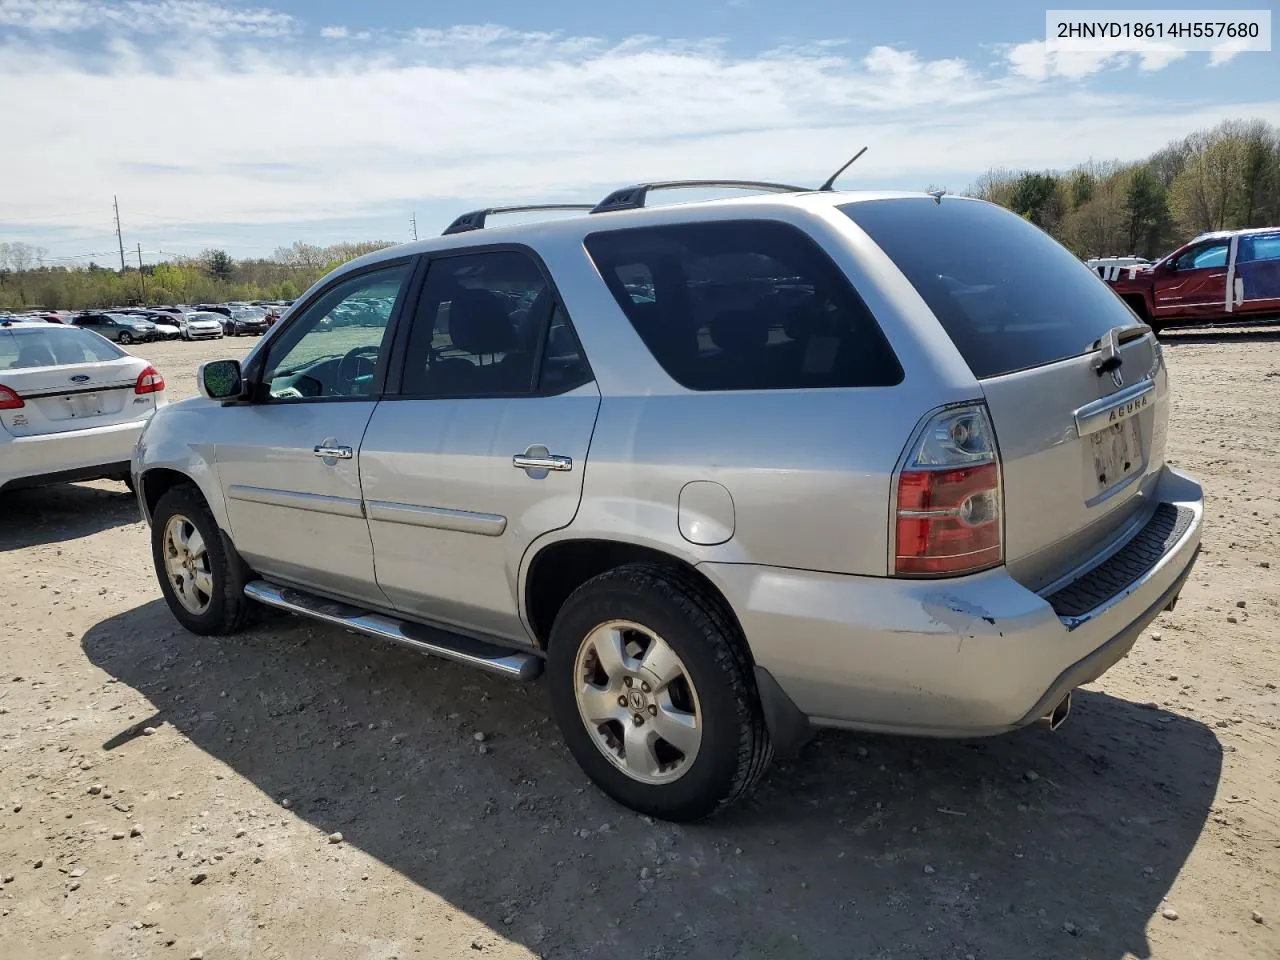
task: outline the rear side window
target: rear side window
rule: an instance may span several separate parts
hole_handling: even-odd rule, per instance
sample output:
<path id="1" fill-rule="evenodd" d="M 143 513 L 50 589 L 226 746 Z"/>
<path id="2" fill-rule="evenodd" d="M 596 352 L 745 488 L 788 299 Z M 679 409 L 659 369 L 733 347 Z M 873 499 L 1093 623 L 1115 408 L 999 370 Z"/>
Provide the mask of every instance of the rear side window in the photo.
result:
<path id="1" fill-rule="evenodd" d="M 939 202 L 927 197 L 864 201 L 840 208 L 886 252 L 931 309 L 977 378 L 983 379 L 1058 361 L 1085 353 L 1111 328 L 1138 323 L 1123 302 L 1068 250 L 1022 218 L 992 204 L 949 197 Z"/>
<path id="2" fill-rule="evenodd" d="M 532 394 L 541 345 L 553 307 L 552 291 L 536 263 L 522 251 L 507 250 L 471 253 L 437 259 L 431 262 L 409 335 L 401 393 L 411 397 L 476 397 L 515 396 Z M 565 346 L 567 371 L 577 343 Z"/>
<path id="3" fill-rule="evenodd" d="M 902 369 L 870 312 L 845 277 L 811 238 L 795 227 L 778 221 L 735 220 L 610 231 L 587 236 L 585 245 L 603 279 L 655 359 L 674 380 L 691 390 L 763 390 L 889 386 L 902 381 Z"/>
<path id="4" fill-rule="evenodd" d="M 111 343 L 95 334 L 72 328 L 56 328 L 47 330 L 40 329 L 18 333 L 0 330 L 0 371 L 36 367 L 102 362 L 117 359 L 126 355 Z"/>

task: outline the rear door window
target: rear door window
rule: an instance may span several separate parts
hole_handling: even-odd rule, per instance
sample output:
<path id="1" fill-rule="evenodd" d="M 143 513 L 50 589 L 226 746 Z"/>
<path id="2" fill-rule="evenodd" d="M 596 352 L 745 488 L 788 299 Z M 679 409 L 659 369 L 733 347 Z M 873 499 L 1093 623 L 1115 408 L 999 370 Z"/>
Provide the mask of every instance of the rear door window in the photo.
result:
<path id="1" fill-rule="evenodd" d="M 419 398 L 504 397 L 563 392 L 590 380 L 589 370 L 563 308 L 555 302 L 554 293 L 537 263 L 521 250 L 492 250 L 443 256 L 431 262 L 408 339 L 401 394 Z"/>
<path id="2" fill-rule="evenodd" d="M 655 359 L 674 380 L 691 390 L 764 390 L 888 386 L 902 381 L 902 369 L 867 307 L 842 273 L 814 241 L 796 227 L 778 221 L 735 220 L 616 230 L 589 235 L 584 243 L 604 281 Z"/>
<path id="3" fill-rule="evenodd" d="M 856 202 L 840 207 L 891 258 L 931 309 L 977 378 L 983 379 L 1063 360 L 1087 352 L 1110 328 L 1138 323 L 1124 303 L 1072 254 L 1046 234 L 1018 216 L 992 204 L 950 197 L 941 200 L 914 197 Z"/>

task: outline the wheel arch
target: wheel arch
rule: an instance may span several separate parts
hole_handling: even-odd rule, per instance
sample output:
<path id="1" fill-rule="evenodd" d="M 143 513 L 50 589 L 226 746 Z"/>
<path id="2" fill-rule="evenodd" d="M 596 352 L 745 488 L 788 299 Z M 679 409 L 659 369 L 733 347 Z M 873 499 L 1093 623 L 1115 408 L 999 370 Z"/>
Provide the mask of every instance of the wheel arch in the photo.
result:
<path id="1" fill-rule="evenodd" d="M 525 564 L 521 585 L 521 602 L 522 612 L 539 647 L 546 650 L 556 614 L 574 590 L 601 573 L 629 564 L 645 563 L 670 569 L 695 585 L 719 606 L 737 632 L 749 654 L 744 631 L 731 605 L 720 589 L 687 558 L 656 545 L 604 537 L 578 537 L 557 540 L 546 544 L 531 553 Z"/>

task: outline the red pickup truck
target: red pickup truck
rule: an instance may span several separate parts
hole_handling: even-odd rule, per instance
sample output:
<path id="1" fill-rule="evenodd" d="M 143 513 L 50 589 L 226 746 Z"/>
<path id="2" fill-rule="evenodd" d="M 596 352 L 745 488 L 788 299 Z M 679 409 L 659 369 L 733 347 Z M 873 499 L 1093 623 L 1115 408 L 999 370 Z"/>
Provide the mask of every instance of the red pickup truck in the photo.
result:
<path id="1" fill-rule="evenodd" d="M 1110 271 L 1106 282 L 1155 330 L 1180 324 L 1250 320 L 1280 316 L 1280 227 L 1204 233 L 1151 265 L 1126 267 Z"/>

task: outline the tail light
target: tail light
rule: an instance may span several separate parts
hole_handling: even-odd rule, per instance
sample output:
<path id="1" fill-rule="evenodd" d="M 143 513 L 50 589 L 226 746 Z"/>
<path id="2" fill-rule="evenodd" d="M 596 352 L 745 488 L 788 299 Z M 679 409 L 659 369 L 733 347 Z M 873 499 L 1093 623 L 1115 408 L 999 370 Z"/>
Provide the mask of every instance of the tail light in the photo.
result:
<path id="1" fill-rule="evenodd" d="M 915 435 L 897 479 L 894 574 L 908 576 L 954 576 L 992 567 L 1003 562 L 1001 477 L 994 431 L 984 405 L 978 403 L 944 409 L 933 415 Z"/>
<path id="2" fill-rule="evenodd" d="M 12 389 L 0 384 L 0 410 L 10 410 L 23 408 L 25 405 L 24 400 Z"/>
<path id="3" fill-rule="evenodd" d="M 135 394 L 147 394 L 159 392 L 165 390 L 165 382 L 161 374 L 152 366 L 147 366 L 139 375 L 135 384 Z"/>

